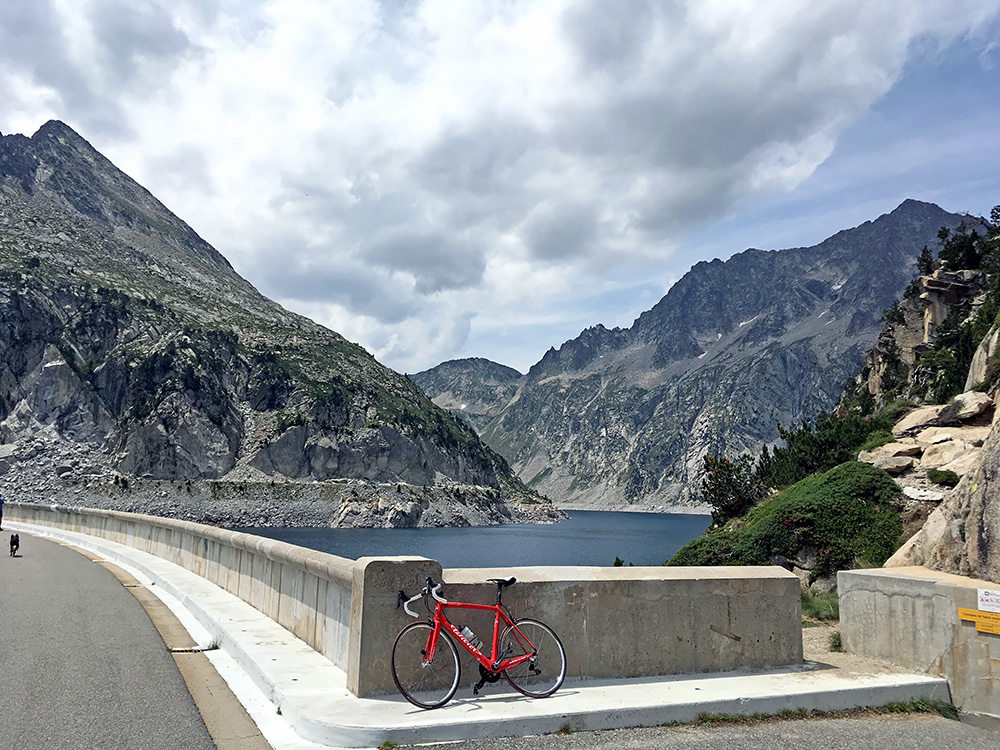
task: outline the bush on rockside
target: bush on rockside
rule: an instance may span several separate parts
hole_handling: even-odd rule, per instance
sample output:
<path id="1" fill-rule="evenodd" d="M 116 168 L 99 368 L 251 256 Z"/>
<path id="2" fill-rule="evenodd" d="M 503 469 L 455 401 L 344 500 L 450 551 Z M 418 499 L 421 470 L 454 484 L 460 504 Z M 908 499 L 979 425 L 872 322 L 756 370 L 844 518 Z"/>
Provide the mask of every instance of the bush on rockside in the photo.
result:
<path id="1" fill-rule="evenodd" d="M 815 550 L 815 566 L 811 573 L 812 580 L 858 565 L 880 566 L 899 546 L 902 528 L 897 505 L 899 489 L 888 473 L 866 464 L 848 461 L 824 473 L 809 476 L 777 495 L 762 501 L 745 515 L 685 545 L 665 565 L 766 565 L 780 559 L 795 560 L 806 548 Z"/>

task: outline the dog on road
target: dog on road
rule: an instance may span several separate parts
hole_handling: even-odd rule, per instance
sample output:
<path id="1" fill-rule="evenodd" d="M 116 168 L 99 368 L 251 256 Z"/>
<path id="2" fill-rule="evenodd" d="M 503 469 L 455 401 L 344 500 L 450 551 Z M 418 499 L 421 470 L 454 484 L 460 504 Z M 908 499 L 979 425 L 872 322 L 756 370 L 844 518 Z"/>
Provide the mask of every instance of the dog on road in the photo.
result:
<path id="1" fill-rule="evenodd" d="M 10 536 L 10 556 L 15 557 L 17 552 L 19 548 L 19 535 L 15 533 Z"/>

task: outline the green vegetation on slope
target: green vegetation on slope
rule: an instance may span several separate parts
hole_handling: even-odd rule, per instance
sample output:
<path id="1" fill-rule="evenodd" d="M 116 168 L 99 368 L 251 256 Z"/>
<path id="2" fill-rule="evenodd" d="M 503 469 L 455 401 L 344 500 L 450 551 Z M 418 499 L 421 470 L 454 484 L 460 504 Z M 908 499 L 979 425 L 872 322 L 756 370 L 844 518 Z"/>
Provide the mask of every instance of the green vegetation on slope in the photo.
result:
<path id="1" fill-rule="evenodd" d="M 713 528 L 719 528 L 731 519 L 740 517 L 767 493 L 767 488 L 785 488 L 815 473 L 825 471 L 857 457 L 859 451 L 892 441 L 891 429 L 894 412 L 888 411 L 867 419 L 855 415 L 839 416 L 835 414 L 819 415 L 814 424 L 804 423 L 796 430 L 786 430 L 778 425 L 779 433 L 786 443 L 785 447 L 763 448 L 756 461 L 746 453 L 735 461 L 707 455 L 704 460 L 706 473 L 702 483 L 703 498 L 712 506 Z"/>
<path id="2" fill-rule="evenodd" d="M 902 527 L 898 512 L 894 506 L 900 491 L 887 473 L 866 464 L 850 461 L 823 473 L 807 477 L 783 492 L 759 503 L 742 518 L 734 520 L 685 545 L 665 564 L 672 565 L 770 565 L 775 558 L 795 559 L 806 550 L 815 550 L 816 564 L 810 576 L 813 580 L 858 564 L 881 565 L 899 546 Z"/>

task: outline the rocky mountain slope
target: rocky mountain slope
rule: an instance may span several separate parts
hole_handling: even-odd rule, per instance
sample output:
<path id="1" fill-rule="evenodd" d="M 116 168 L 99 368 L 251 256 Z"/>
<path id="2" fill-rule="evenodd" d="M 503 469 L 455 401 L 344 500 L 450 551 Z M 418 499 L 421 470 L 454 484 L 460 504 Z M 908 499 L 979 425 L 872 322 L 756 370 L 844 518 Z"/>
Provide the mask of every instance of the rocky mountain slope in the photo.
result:
<path id="1" fill-rule="evenodd" d="M 504 406 L 516 395 L 522 375 L 519 371 L 483 358 L 471 358 L 445 362 L 429 370 L 410 377 L 425 393 L 434 394 L 434 403 L 459 416 L 477 430 L 482 429 L 499 414 Z"/>
<path id="2" fill-rule="evenodd" d="M 270 502 L 267 487 L 294 480 L 299 486 L 286 490 L 281 523 L 296 523 L 296 498 L 325 496 L 320 509 L 309 499 L 309 522 L 401 525 L 500 522 L 514 518 L 551 518 L 552 508 L 519 482 L 504 462 L 453 416 L 433 405 L 411 381 L 379 364 L 362 348 L 263 297 L 189 227 L 63 123 L 51 121 L 32 136 L 0 136 L 0 442 L 0 467 L 8 499 L 60 499 L 141 510 L 150 501 L 135 489 L 140 484 L 184 517 L 212 517 L 189 482 L 215 481 L 210 497 L 226 497 L 224 517 L 247 504 L 261 509 Z M 311 482 L 339 480 L 318 495 Z M 252 511 L 261 522 L 270 522 L 267 513 Z M 177 496 L 177 481 L 186 483 L 187 491 Z"/>
<path id="3" fill-rule="evenodd" d="M 628 329 L 607 329 L 598 324 L 548 353 L 517 382 L 514 396 L 491 403 L 482 391 L 442 390 L 440 367 L 411 377 L 441 404 L 474 403 L 478 413 L 500 412 L 479 430 L 486 443 L 506 458 L 525 482 L 563 504 L 589 507 L 698 504 L 697 488 L 704 454 L 736 455 L 778 441 L 777 424 L 794 425 L 832 407 L 878 337 L 882 312 L 896 301 L 916 272 L 916 259 L 924 245 L 935 245 L 939 228 L 957 226 L 962 218 L 931 204 L 908 200 L 890 213 L 833 236 L 816 246 L 768 252 L 750 249 L 727 260 L 698 263 Z M 466 377 L 476 382 L 471 366 Z M 447 363 L 452 373 L 460 363 Z"/>

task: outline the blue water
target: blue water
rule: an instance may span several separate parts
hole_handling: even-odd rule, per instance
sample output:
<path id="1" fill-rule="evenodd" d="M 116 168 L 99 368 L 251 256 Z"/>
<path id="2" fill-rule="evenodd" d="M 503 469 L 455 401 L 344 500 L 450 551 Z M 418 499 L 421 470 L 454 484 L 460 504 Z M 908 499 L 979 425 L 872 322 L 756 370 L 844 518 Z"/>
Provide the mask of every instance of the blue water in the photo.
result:
<path id="1" fill-rule="evenodd" d="M 711 517 L 703 515 L 594 511 L 569 511 L 570 518 L 556 524 L 514 524 L 497 526 L 462 528 L 374 529 L 283 528 L 243 528 L 239 530 L 352 559 L 364 556 L 395 555 L 418 555 L 437 560 L 445 568 L 467 567 L 541 566 L 562 565 L 612 566 L 616 556 L 636 565 L 660 565 L 686 543 L 700 535 L 708 526 Z"/>

